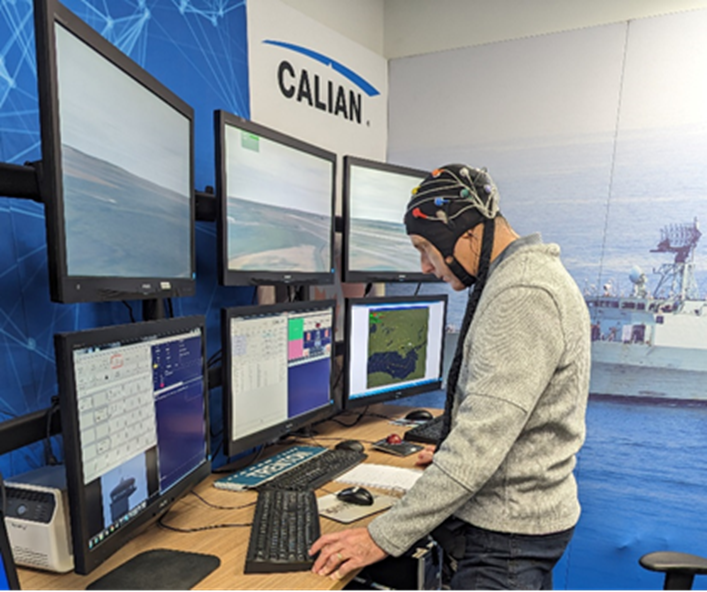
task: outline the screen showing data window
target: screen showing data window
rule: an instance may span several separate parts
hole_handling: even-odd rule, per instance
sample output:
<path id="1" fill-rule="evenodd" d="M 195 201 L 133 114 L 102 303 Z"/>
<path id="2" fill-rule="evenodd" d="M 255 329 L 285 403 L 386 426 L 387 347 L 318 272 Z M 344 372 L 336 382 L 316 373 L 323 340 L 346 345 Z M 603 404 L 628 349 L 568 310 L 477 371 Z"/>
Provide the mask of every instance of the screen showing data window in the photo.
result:
<path id="1" fill-rule="evenodd" d="M 325 305 L 318 303 L 299 303 L 242 309 L 228 309 L 223 312 L 226 329 L 227 369 L 226 384 L 228 401 L 226 430 L 228 435 L 227 446 L 231 454 L 266 442 L 300 427 L 317 418 L 335 412 L 331 386 L 331 364 L 333 349 L 334 308 L 328 301 Z"/>

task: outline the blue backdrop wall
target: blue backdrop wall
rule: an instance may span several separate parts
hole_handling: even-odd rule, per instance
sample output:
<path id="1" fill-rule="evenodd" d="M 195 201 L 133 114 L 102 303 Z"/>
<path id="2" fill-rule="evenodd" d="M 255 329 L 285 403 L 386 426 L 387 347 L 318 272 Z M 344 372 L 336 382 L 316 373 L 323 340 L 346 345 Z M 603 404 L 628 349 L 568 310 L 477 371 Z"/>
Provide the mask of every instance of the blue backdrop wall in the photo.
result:
<path id="1" fill-rule="evenodd" d="M 223 109 L 248 118 L 249 100 L 245 1 L 241 0 L 64 0 L 64 4 L 195 109 L 195 180 L 197 190 L 214 183 L 213 109 Z M 57 390 L 53 346 L 53 333 L 130 322 L 130 310 L 122 303 L 65 305 L 50 302 L 43 206 L 30 201 L 0 197 L 0 422 L 48 407 Z M 41 159 L 32 0 L 0 0 L 0 162 L 19 163 Z M 194 297 L 173 300 L 175 316 L 201 314 L 207 317 L 208 355 L 212 355 L 220 349 L 219 308 L 252 302 L 254 294 L 251 288 L 225 288 L 218 286 L 216 271 L 216 224 L 198 221 L 196 231 L 197 267 L 197 291 Z M 0 457 L 0 472 L 7 477 L 45 464 L 43 446 L 38 444 Z M 211 392 L 213 450 L 220 443 L 221 389 Z M 139 319 L 140 302 L 130 303 Z M 60 445 L 54 443 L 55 454 L 60 454 Z"/>

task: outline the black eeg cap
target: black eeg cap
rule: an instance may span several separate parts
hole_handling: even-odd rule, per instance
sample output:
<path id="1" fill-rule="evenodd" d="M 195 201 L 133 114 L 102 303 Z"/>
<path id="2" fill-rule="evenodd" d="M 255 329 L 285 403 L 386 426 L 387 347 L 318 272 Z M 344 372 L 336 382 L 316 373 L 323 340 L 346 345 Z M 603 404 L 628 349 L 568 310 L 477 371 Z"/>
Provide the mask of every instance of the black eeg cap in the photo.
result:
<path id="1" fill-rule="evenodd" d="M 487 220 L 493 220 L 499 213 L 499 198 L 498 191 L 491 177 L 485 169 L 479 169 L 460 164 L 449 164 L 434 170 L 414 189 L 404 217 L 407 234 L 416 234 L 422 236 L 436 247 L 445 259 L 452 258 L 449 268 L 466 286 L 472 285 L 476 279 L 469 275 L 454 257 L 454 248 L 459 238 L 468 230 Z"/>

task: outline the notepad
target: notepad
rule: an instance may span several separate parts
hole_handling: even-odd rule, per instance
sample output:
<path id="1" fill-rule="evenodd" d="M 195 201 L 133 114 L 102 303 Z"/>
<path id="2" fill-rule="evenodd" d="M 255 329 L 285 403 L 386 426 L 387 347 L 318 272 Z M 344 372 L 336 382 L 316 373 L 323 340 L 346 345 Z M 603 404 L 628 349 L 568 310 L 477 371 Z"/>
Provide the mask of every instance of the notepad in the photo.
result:
<path id="1" fill-rule="evenodd" d="M 368 463 L 362 463 L 338 477 L 335 481 L 343 483 L 400 492 L 407 492 L 422 474 L 423 470 Z"/>

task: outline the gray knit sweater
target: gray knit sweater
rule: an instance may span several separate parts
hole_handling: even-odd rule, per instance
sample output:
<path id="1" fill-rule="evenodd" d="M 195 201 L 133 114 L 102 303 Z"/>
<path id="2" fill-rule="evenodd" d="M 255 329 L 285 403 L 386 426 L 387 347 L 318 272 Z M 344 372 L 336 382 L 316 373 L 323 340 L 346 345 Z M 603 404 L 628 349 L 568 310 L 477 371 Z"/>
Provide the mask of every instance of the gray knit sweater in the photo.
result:
<path id="1" fill-rule="evenodd" d="M 478 527 L 501 532 L 538 535 L 562 531 L 576 525 L 580 512 L 574 475 L 575 457 L 584 440 L 590 364 L 590 323 L 585 302 L 577 286 L 560 261 L 558 245 L 542 243 L 537 234 L 514 241 L 492 265 L 491 271 L 464 344 L 464 361 L 457 386 L 451 432 L 418 482 L 391 510 L 371 522 L 368 529 L 375 542 L 388 553 L 398 557 L 452 514 Z"/>

